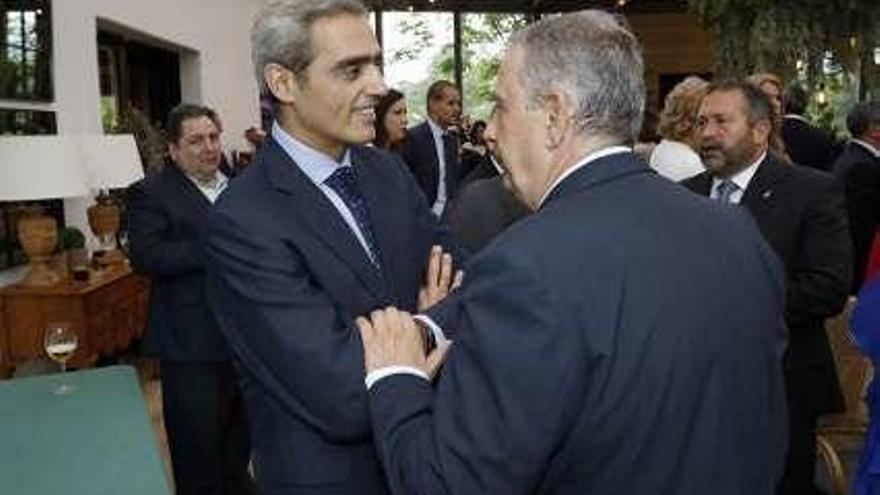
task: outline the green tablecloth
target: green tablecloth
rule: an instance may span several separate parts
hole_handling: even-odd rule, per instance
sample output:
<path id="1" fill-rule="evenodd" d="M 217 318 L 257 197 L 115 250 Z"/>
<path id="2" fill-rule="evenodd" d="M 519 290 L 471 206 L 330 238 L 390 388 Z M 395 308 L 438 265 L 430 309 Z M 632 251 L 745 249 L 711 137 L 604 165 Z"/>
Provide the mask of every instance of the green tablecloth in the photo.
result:
<path id="1" fill-rule="evenodd" d="M 152 430 L 134 368 L 126 366 L 114 366 L 55 375 L 0 381 L 0 494 L 13 495 L 169 495 L 169 489 L 158 453 L 156 436 Z M 51 391 L 62 381 L 76 387 L 75 393 L 57 396 Z"/>

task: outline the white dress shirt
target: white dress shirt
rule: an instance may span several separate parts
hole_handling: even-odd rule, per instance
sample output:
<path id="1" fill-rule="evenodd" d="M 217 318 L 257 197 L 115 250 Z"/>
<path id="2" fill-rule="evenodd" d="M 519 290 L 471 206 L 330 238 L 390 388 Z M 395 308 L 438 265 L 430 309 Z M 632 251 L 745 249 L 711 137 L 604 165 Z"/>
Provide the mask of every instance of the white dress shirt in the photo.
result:
<path id="1" fill-rule="evenodd" d="M 202 181 L 193 176 L 187 175 L 187 178 L 193 182 L 203 195 L 207 198 L 210 203 L 215 203 L 217 199 L 226 188 L 228 184 L 228 178 L 219 169 L 215 171 L 215 177 L 208 181 Z"/>
<path id="2" fill-rule="evenodd" d="M 727 179 L 737 185 L 737 189 L 731 193 L 729 202 L 733 204 L 740 204 L 744 193 L 757 170 L 758 166 L 766 158 L 766 151 L 761 154 L 759 158 L 749 166 Z M 718 194 L 718 186 L 724 179 L 714 177 L 710 191 L 710 197 L 717 200 Z"/>
<path id="3" fill-rule="evenodd" d="M 428 118 L 427 121 L 433 137 L 438 163 L 438 182 L 436 198 L 434 203 L 431 207 L 431 209 L 437 217 L 441 217 L 447 201 L 446 178 L 447 170 L 445 158 L 445 147 L 443 138 L 446 133 L 440 126 Z"/>

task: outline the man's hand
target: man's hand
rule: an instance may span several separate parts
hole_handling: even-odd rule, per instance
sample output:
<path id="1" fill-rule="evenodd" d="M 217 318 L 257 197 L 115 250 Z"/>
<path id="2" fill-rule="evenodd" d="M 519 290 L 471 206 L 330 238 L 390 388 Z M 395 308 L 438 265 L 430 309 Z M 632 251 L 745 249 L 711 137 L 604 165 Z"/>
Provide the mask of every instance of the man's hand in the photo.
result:
<path id="1" fill-rule="evenodd" d="M 456 271 L 453 277 L 453 263 L 452 256 L 448 253 L 444 253 L 442 248 L 438 245 L 433 245 L 430 253 L 425 283 L 419 291 L 418 298 L 418 311 L 422 312 L 444 299 L 451 292 L 460 286 L 463 280 L 464 273 L 460 270 Z"/>
<path id="2" fill-rule="evenodd" d="M 372 311 L 369 321 L 366 317 L 357 317 L 356 323 L 360 330 L 364 349 L 365 370 L 367 374 L 378 369 L 393 366 L 408 366 L 422 370 L 432 378 L 446 357 L 450 344 L 444 343 L 433 350 L 427 357 L 424 353 L 424 340 L 423 333 L 409 313 L 389 307 L 382 310 Z"/>

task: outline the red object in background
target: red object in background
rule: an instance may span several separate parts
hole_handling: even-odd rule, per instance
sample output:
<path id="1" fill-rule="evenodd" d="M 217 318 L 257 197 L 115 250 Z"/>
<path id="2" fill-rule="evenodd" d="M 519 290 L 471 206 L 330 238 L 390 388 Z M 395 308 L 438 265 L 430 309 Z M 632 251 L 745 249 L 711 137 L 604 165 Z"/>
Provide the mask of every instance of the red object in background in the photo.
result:
<path id="1" fill-rule="evenodd" d="M 872 244 L 871 250 L 867 261 L 864 281 L 868 282 L 876 277 L 880 277 L 880 229 L 875 234 Z"/>

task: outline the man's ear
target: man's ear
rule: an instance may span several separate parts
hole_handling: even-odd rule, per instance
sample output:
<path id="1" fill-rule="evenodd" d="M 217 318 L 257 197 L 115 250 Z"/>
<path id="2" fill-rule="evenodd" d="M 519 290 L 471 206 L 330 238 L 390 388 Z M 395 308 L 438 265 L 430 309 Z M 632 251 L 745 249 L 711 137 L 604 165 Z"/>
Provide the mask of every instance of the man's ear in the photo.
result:
<path id="1" fill-rule="evenodd" d="M 167 146 L 167 151 L 168 155 L 172 160 L 176 162 L 177 160 L 178 152 L 178 148 L 176 144 L 172 142 L 170 142 Z"/>
<path id="2" fill-rule="evenodd" d="M 573 124 L 570 106 L 565 95 L 557 91 L 551 91 L 541 97 L 542 99 L 541 104 L 545 115 L 546 123 L 545 121 L 548 147 L 552 149 L 558 147 L 566 137 L 570 131 Z"/>
<path id="3" fill-rule="evenodd" d="M 295 95 L 297 94 L 298 84 L 296 77 L 292 71 L 278 64 L 270 63 L 263 68 L 263 76 L 269 90 L 272 94 L 279 102 L 288 104 L 295 103 Z"/>
<path id="4" fill-rule="evenodd" d="M 771 122 L 767 119 L 761 119 L 754 124 L 752 128 L 752 132 L 753 138 L 756 143 L 768 143 L 770 140 L 770 135 L 772 131 L 772 127 Z"/>

